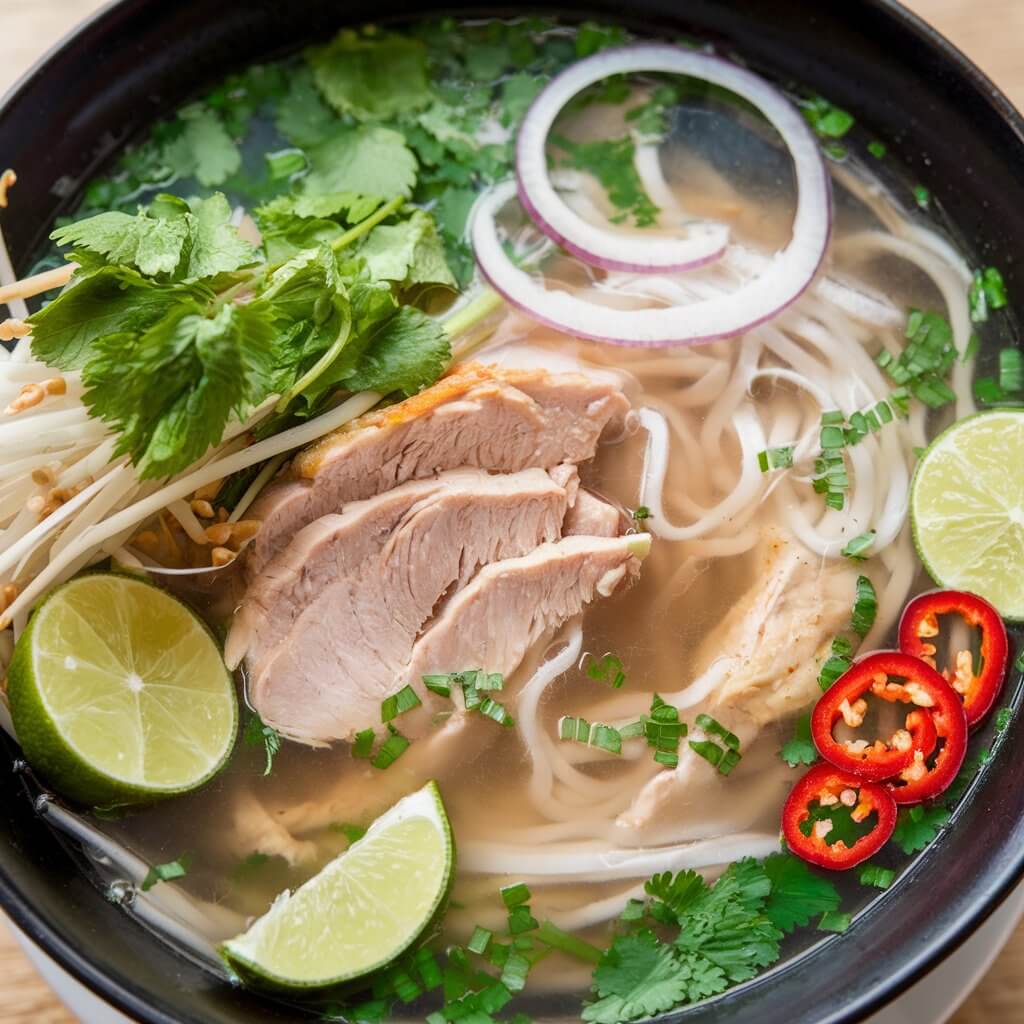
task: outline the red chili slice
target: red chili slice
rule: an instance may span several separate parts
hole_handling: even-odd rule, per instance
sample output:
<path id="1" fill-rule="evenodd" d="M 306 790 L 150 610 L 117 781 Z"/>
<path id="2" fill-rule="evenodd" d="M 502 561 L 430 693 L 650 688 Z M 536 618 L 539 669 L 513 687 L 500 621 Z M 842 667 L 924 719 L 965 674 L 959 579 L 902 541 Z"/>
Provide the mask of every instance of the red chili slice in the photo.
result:
<path id="1" fill-rule="evenodd" d="M 901 618 L 899 629 L 899 645 L 901 650 L 922 660 L 935 667 L 936 645 L 933 640 L 939 635 L 938 615 L 958 613 L 969 626 L 978 627 L 982 632 L 980 652 L 981 668 L 976 673 L 971 650 L 960 651 L 951 670 L 946 670 L 943 675 L 962 698 L 969 726 L 975 725 L 991 710 L 1002 688 L 1007 669 L 1009 645 L 1005 626 L 997 610 L 981 597 L 961 591 L 943 590 L 920 595 L 908 604 Z"/>
<path id="2" fill-rule="evenodd" d="M 812 739 L 821 756 L 835 766 L 870 781 L 879 781 L 895 777 L 915 763 L 918 754 L 926 758 L 935 748 L 939 736 L 928 710 L 936 701 L 933 691 L 953 691 L 935 670 L 918 659 L 897 651 L 879 651 L 857 661 L 821 696 L 812 713 L 811 722 Z M 907 713 L 904 729 L 899 730 L 887 741 L 877 739 L 870 743 L 864 740 L 838 741 L 832 733 L 840 718 L 854 729 L 861 724 L 867 706 L 864 696 L 871 693 L 890 701 L 898 700 L 919 706 Z M 890 677 L 906 680 L 907 684 L 896 689 L 890 683 Z"/>
<path id="3" fill-rule="evenodd" d="M 853 867 L 874 855 L 889 839 L 895 827 L 897 816 L 896 804 L 890 792 L 882 785 L 840 770 L 828 764 L 820 764 L 813 767 L 796 783 L 783 809 L 782 829 L 787 845 L 792 852 L 811 863 L 830 870 L 844 870 Z M 842 805 L 850 808 L 853 821 L 863 822 L 873 813 L 877 813 L 877 821 L 872 829 L 848 847 L 844 841 L 826 842 L 833 823 L 825 819 L 815 820 L 806 835 L 801 826 L 811 820 L 815 801 L 821 808 Z"/>

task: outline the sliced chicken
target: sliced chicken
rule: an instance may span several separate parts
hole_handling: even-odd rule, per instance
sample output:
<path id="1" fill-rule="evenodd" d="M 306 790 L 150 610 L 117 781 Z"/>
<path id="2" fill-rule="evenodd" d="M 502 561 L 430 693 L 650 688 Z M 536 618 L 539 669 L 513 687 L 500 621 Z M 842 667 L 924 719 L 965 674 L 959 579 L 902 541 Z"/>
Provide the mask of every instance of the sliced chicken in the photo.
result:
<path id="1" fill-rule="evenodd" d="M 821 663 L 827 658 L 832 639 L 848 628 L 858 572 L 848 561 L 823 561 L 782 532 L 771 528 L 764 533 L 754 566 L 759 578 L 702 644 L 702 670 L 688 688 L 664 698 L 682 709 L 681 717 L 690 718 L 704 710 L 740 737 L 744 760 L 730 780 L 745 774 L 749 782 L 739 791 L 732 787 L 719 815 L 708 814 L 707 787 L 723 782 L 713 766 L 687 748 L 681 749 L 678 768 L 656 773 L 616 822 L 624 845 L 702 836 L 686 834 L 688 820 L 722 832 L 721 817 L 733 831 L 748 827 L 763 806 L 777 806 L 778 773 L 760 770 L 748 753 L 763 726 L 807 708 L 821 692 L 816 679 Z M 690 790 L 697 781 L 697 796 Z"/>
<path id="2" fill-rule="evenodd" d="M 816 680 L 820 665 L 828 656 L 832 638 L 848 629 L 859 570 L 848 560 L 824 560 L 778 529 L 766 529 L 753 568 L 757 581 L 704 642 L 701 661 L 712 671 L 720 668 L 724 672 L 714 691 L 716 702 L 739 708 L 762 724 L 784 718 L 805 708 L 821 693 Z"/>
<path id="3" fill-rule="evenodd" d="M 560 484 L 540 468 L 496 476 L 477 469 L 453 470 L 429 480 L 410 482 L 371 499 L 350 504 L 343 513 L 323 516 L 300 531 L 251 583 L 231 627 L 224 653 L 229 667 L 234 668 L 246 657 L 251 678 L 258 679 L 269 656 L 286 637 L 301 614 L 319 601 L 348 606 L 351 614 L 338 619 L 338 628 L 350 630 L 346 639 L 380 653 L 380 662 L 365 667 L 391 681 L 404 665 L 416 639 L 444 596 L 466 584 L 482 564 L 527 553 L 539 544 L 559 539 L 568 506 L 577 497 L 578 483 L 574 467 L 559 467 Z"/>
<path id="4" fill-rule="evenodd" d="M 510 676 L 533 643 L 577 614 L 597 596 L 606 596 L 635 574 L 650 545 L 647 535 L 610 538 L 579 536 L 539 546 L 527 555 L 486 565 L 449 601 L 409 653 L 405 665 L 394 666 L 390 643 L 380 641 L 389 619 L 382 606 L 355 607 L 343 600 L 317 601 L 302 613 L 289 635 L 252 685 L 250 696 L 263 721 L 292 738 L 312 744 L 352 738 L 359 730 L 380 726 L 381 700 L 407 683 L 417 690 L 423 706 L 401 717 L 402 733 L 414 737 L 429 728 L 430 715 L 445 705 L 422 685 L 423 675 L 480 668 Z"/>
<path id="5" fill-rule="evenodd" d="M 548 469 L 565 462 L 576 463 L 592 458 L 601 435 L 622 433 L 630 404 L 619 388 L 607 379 L 576 373 L 552 374 L 542 370 L 514 370 L 472 365 L 459 370 L 411 399 L 366 415 L 325 438 L 293 460 L 289 476 L 269 485 L 247 514 L 264 524 L 248 550 L 246 568 L 251 579 L 299 530 L 321 516 L 340 511 L 347 503 L 380 494 L 410 480 L 426 478 L 448 469 L 472 467 L 508 473 L 532 467 Z"/>

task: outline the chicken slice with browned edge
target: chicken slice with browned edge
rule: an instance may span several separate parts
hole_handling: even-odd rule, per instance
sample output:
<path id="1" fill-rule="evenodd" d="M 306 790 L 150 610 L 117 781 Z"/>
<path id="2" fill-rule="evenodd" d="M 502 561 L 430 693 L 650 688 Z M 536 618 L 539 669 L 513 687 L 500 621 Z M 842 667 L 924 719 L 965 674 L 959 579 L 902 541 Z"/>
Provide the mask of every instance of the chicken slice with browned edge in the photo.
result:
<path id="1" fill-rule="evenodd" d="M 622 432 L 630 405 L 622 391 L 606 378 L 577 373 L 551 373 L 541 370 L 516 370 L 473 365 L 462 368 L 410 399 L 363 416 L 295 457 L 288 475 L 267 487 L 247 514 L 263 524 L 247 551 L 246 572 L 252 579 L 300 529 L 327 513 L 337 512 L 350 502 L 380 494 L 410 480 L 431 477 L 446 470 L 469 466 L 508 474 L 532 467 L 547 469 L 592 458 L 601 437 Z"/>

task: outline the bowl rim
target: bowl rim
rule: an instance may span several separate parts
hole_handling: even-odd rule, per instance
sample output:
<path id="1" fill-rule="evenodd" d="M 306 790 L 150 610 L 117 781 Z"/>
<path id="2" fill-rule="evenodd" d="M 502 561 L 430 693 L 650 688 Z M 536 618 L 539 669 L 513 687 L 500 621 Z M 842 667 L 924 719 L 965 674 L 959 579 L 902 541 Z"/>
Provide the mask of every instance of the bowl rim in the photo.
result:
<path id="1" fill-rule="evenodd" d="M 8 873 L 0 850 L 0 906 L 14 925 L 61 969 L 116 1009 L 147 1024 L 182 1024 L 179 1019 L 151 1001 L 145 990 L 121 983 L 102 969 L 87 953 L 73 945 L 47 915 L 33 906 Z M 822 1007 L 821 1024 L 855 1024 L 886 1006 L 955 953 L 1024 879 L 1024 845 L 1013 860 L 987 885 L 984 892 L 953 926 L 920 946 L 916 956 L 891 968 L 887 980 L 835 1012 Z M 995 84 L 967 55 L 923 18 L 896 0 L 856 0 L 862 7 L 898 24 L 955 71 L 957 77 L 971 86 L 972 102 L 982 101 L 1014 133 L 1024 155 L 1024 116 Z M 105 28 L 127 10 L 145 8 L 152 0 L 108 0 L 59 37 L 0 97 L 0 117 L 8 106 L 23 98 L 42 75 L 84 36 Z M 758 978 L 799 970 L 804 959 L 802 955 L 779 964 Z M 689 1021 L 700 1003 L 691 1008 L 670 1012 L 654 1019 L 664 1022 Z M 1019 708 L 1024 697 L 1024 676 L 1019 678 L 1015 693 L 1004 692 L 1005 699 Z M 748 988 L 760 979 L 754 979 L 702 1005 L 721 1007 L 731 993 Z M 960 805 L 968 804 L 981 779 L 975 780 Z M 876 898 L 864 916 L 870 916 L 881 898 Z M 916 860 L 908 874 L 913 875 L 921 865 Z M 817 944 L 822 945 L 839 939 L 836 935 Z M 574 9 L 567 10 L 569 18 L 579 13 Z"/>

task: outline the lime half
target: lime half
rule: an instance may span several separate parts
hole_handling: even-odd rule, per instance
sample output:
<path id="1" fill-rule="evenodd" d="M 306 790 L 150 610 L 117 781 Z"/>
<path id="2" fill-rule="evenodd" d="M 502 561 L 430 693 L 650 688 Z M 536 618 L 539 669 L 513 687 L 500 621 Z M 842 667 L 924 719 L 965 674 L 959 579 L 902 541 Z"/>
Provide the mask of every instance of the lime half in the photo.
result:
<path id="1" fill-rule="evenodd" d="M 1006 409 L 981 413 L 954 424 L 933 441 L 916 468 L 911 490 L 910 511 L 915 543 L 929 574 L 941 586 L 973 592 L 989 600 L 1006 619 L 1024 620 L 1024 410 Z"/>
<path id="2" fill-rule="evenodd" d="M 27 760 L 63 794 L 84 803 L 105 805 L 146 802 L 194 789 L 212 776 L 226 762 L 235 741 L 238 712 L 234 685 L 210 631 L 194 613 L 170 595 L 143 580 L 124 575 L 94 574 L 77 578 L 55 591 L 37 610 L 19 641 L 9 671 L 9 697 L 15 729 Z"/>
<path id="3" fill-rule="evenodd" d="M 293 893 L 283 892 L 246 933 L 224 943 L 220 951 L 231 967 L 248 980 L 278 988 L 307 989 L 327 987 L 360 978 L 396 959 L 425 931 L 437 914 L 449 890 L 453 872 L 454 849 L 448 820 L 437 786 L 433 782 L 401 800 L 373 824 L 366 835 Z"/>

